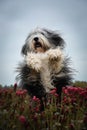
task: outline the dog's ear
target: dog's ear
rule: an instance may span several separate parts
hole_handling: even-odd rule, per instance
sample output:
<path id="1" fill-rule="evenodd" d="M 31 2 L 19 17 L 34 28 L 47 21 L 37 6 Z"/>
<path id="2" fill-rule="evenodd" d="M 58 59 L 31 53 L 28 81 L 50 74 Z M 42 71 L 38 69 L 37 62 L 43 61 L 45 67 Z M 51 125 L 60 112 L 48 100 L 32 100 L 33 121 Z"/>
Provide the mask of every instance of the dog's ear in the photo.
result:
<path id="1" fill-rule="evenodd" d="M 26 55 L 27 55 L 27 44 L 24 44 L 21 51 L 21 54 Z"/>
<path id="2" fill-rule="evenodd" d="M 57 46 L 61 46 L 59 47 L 64 48 L 64 45 L 65 43 L 63 39 L 59 34 L 55 33 L 53 33 L 51 37 L 52 39 L 52 43 L 56 45 Z"/>
<path id="3" fill-rule="evenodd" d="M 51 44 L 54 44 L 56 46 L 61 46 L 59 47 L 64 48 L 65 44 L 64 40 L 63 39 L 56 31 L 48 30 L 45 29 L 46 33 L 47 32 L 49 40 L 51 40 L 49 41 L 53 43 Z"/>

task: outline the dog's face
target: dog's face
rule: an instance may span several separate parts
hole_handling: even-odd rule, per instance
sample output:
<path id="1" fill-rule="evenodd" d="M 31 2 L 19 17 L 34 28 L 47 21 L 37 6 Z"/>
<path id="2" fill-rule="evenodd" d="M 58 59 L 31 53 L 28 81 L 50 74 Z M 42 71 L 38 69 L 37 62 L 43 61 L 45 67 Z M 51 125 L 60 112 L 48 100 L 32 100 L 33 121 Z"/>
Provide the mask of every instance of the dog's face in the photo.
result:
<path id="1" fill-rule="evenodd" d="M 43 53 L 49 49 L 52 48 L 57 48 L 55 47 L 60 46 L 62 49 L 64 46 L 64 40 L 59 36 L 60 35 L 55 32 L 50 30 L 38 28 L 35 29 L 35 30 L 31 32 L 27 38 L 23 47 L 22 48 L 22 52 L 21 50 L 22 54 L 27 55 L 27 52 L 33 52 L 38 53 L 39 52 Z"/>

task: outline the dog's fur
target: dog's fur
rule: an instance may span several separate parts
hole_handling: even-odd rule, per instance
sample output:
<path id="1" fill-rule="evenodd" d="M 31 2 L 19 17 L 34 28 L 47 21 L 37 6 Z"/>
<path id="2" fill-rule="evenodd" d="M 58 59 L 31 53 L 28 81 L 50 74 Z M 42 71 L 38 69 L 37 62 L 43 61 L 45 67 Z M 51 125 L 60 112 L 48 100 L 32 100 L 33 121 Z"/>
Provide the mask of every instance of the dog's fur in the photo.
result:
<path id="1" fill-rule="evenodd" d="M 64 41 L 57 32 L 46 29 L 38 28 L 35 29 L 35 30 L 30 33 L 25 42 L 25 43 L 22 48 L 22 51 L 21 51 L 24 56 L 24 60 L 23 63 L 20 64 L 17 70 L 18 70 L 19 74 L 16 78 L 20 79 L 20 85 L 25 89 L 27 89 L 30 95 L 34 96 L 34 95 L 40 98 L 46 95 L 47 92 L 48 94 L 50 90 L 55 88 L 56 86 L 58 94 L 59 93 L 61 93 L 62 87 L 63 87 L 70 84 L 72 80 L 72 72 L 69 66 L 69 57 L 68 59 L 65 55 L 64 57 L 63 51 L 65 43 Z"/>

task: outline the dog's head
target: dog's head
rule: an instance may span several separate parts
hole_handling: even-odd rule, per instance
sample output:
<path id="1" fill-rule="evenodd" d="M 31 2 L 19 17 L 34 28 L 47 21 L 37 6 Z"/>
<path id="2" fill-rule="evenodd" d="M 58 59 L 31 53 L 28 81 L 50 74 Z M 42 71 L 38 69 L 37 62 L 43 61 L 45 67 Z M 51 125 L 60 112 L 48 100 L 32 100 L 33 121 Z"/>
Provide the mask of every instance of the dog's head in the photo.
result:
<path id="1" fill-rule="evenodd" d="M 27 52 L 33 52 L 37 53 L 40 52 L 44 53 L 46 51 L 51 48 L 56 48 L 58 45 L 60 48 L 64 48 L 64 43 L 65 45 L 64 41 L 57 32 L 51 30 L 39 28 L 36 28 L 35 30 L 30 33 L 25 42 L 25 43 L 22 48 L 22 51 L 21 51 L 23 55 L 27 55 Z"/>

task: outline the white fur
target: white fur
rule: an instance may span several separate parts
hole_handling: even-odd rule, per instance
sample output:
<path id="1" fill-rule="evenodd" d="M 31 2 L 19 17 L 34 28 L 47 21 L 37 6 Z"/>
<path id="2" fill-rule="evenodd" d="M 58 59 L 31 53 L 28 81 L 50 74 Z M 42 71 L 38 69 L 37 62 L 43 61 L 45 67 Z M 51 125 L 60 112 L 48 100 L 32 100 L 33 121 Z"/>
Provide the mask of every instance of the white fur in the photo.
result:
<path id="1" fill-rule="evenodd" d="M 31 52 L 30 54 L 29 52 L 25 58 L 25 62 L 26 60 L 27 65 L 33 69 L 35 69 L 38 73 L 41 69 L 42 63 L 41 62 L 41 58 L 40 60 L 39 55 L 35 55 L 37 54 Z"/>
<path id="2" fill-rule="evenodd" d="M 51 47 L 50 43 L 49 42 L 46 37 L 45 37 L 40 33 L 36 33 L 34 34 L 29 38 L 25 41 L 28 43 L 30 50 L 33 50 L 34 52 L 34 41 L 35 43 L 34 39 L 35 37 L 39 37 L 39 41 L 42 45 L 43 46 Z"/>
<path id="3" fill-rule="evenodd" d="M 60 48 L 55 48 L 57 49 L 51 49 L 47 51 L 44 53 L 31 53 L 33 52 L 28 53 L 26 57 L 25 56 L 25 60 L 28 66 L 35 70 L 35 71 L 40 72 L 41 80 L 42 83 L 47 93 L 48 91 L 49 93 L 50 89 L 53 89 L 54 87 L 52 84 L 51 78 L 51 74 L 56 73 L 57 73 L 62 69 L 63 65 L 64 57 L 62 52 Z"/>

